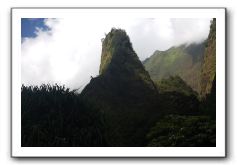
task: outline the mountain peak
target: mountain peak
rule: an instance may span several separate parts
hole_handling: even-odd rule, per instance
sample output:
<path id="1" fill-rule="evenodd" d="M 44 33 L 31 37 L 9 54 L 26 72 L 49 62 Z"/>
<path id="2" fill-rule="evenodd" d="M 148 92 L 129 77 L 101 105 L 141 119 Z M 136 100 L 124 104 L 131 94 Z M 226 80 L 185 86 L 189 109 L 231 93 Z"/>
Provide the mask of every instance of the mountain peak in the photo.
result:
<path id="1" fill-rule="evenodd" d="M 159 110 L 156 109 L 158 97 L 158 92 L 156 87 L 133 49 L 128 36 L 124 30 L 118 29 L 112 29 L 106 36 L 102 43 L 102 49 L 100 71 L 100 75 L 91 79 L 90 83 L 85 87 L 81 94 L 83 98 L 94 105 L 105 114 L 107 121 L 111 127 L 108 136 L 113 140 L 109 143 L 113 146 L 135 146 L 140 145 L 144 142 L 140 140 L 146 135 L 141 135 L 133 125 L 136 124 L 142 125 L 139 130 L 145 129 L 141 127 L 148 124 L 148 119 L 156 116 L 153 114 L 158 114 Z M 132 120 L 132 124 L 127 125 L 122 123 L 130 123 Z"/>
<path id="2" fill-rule="evenodd" d="M 136 60 L 138 60 L 132 47 L 132 45 L 128 36 L 124 30 L 112 28 L 111 30 L 106 36 L 102 43 L 102 51 L 100 68 L 99 73 L 102 74 L 106 72 L 110 67 L 112 65 L 115 63 L 118 65 L 123 65 L 126 59 L 131 58 L 136 58 Z"/>
<path id="3" fill-rule="evenodd" d="M 140 80 L 142 81 L 151 88 L 155 89 L 154 83 L 152 81 L 148 73 L 145 69 L 134 50 L 130 41 L 129 37 L 124 30 L 112 28 L 112 29 L 106 36 L 102 43 L 102 52 L 101 57 L 100 72 L 99 70 L 100 75 L 103 75 L 107 77 L 122 77 L 127 80 L 132 79 L 136 80 Z"/>

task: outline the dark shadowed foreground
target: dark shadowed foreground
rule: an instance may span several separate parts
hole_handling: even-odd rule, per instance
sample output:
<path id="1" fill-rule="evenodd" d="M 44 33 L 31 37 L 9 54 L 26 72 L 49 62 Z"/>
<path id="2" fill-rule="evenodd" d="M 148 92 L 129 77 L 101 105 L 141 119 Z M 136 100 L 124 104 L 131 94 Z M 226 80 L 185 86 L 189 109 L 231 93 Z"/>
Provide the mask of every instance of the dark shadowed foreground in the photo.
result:
<path id="1" fill-rule="evenodd" d="M 22 86 L 21 92 L 22 104 L 21 112 L 22 116 L 22 131 L 21 129 L 22 137 L 22 146 L 91 146 L 106 146 L 104 135 L 104 123 L 102 115 L 91 105 L 84 103 L 81 99 L 79 95 L 74 92 L 76 91 L 70 91 L 64 87 L 56 85 L 55 86 L 47 85 L 41 85 L 40 87 L 34 86 Z"/>

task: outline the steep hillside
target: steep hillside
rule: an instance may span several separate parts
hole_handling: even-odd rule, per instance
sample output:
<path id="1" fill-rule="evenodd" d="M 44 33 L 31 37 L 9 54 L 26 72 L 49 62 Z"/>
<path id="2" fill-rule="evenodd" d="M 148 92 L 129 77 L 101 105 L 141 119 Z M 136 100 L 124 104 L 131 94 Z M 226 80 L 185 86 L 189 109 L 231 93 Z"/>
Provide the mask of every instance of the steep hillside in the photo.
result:
<path id="1" fill-rule="evenodd" d="M 160 93 L 171 92 L 175 91 L 176 92 L 181 93 L 185 95 L 189 96 L 193 94 L 193 95 L 197 95 L 197 93 L 189 86 L 178 76 L 170 76 L 169 78 L 163 79 L 156 82 L 157 88 L 159 89 Z"/>
<path id="2" fill-rule="evenodd" d="M 170 77 L 156 82 L 157 87 L 159 91 L 159 95 L 160 109 L 162 109 L 165 113 L 166 114 L 170 114 L 189 115 L 195 115 L 200 114 L 199 107 L 199 101 L 197 97 L 198 96 L 197 92 L 196 92 L 189 86 L 178 76 L 172 76 Z"/>
<path id="3" fill-rule="evenodd" d="M 155 90 L 155 87 L 148 73 L 144 68 L 138 57 L 132 47 L 130 40 L 125 31 L 121 30 L 112 29 L 111 31 L 106 37 L 103 42 L 101 59 L 100 70 L 99 72 L 101 76 L 110 77 L 114 77 L 128 81 L 127 80 L 140 83 L 145 83 L 146 87 L 147 87 L 152 90 Z"/>
<path id="4" fill-rule="evenodd" d="M 155 82 L 164 78 L 168 78 L 169 76 L 173 76 L 177 75 L 181 77 L 184 81 L 196 91 L 199 93 L 201 89 L 200 84 L 201 65 L 202 63 L 204 52 L 204 43 L 203 43 L 198 44 L 182 45 L 177 47 L 173 47 L 165 51 L 155 51 L 153 55 L 149 58 L 144 61 L 143 63 L 146 69 L 149 73 L 151 77 Z"/>
<path id="5" fill-rule="evenodd" d="M 209 35 L 207 40 L 206 43 L 205 53 L 203 62 L 202 66 L 201 79 L 201 102 L 200 109 L 202 113 L 210 116 L 215 119 L 216 117 L 216 19 L 214 18 L 211 23 Z"/>
<path id="6" fill-rule="evenodd" d="M 100 74 L 98 77 L 92 78 L 90 82 L 81 93 L 81 96 L 98 107 L 104 115 L 107 123 L 107 137 L 109 145 L 114 146 L 140 146 L 144 145 L 145 133 L 149 127 L 152 117 L 154 118 L 159 110 L 155 108 L 157 103 L 158 93 L 156 87 L 142 64 L 133 49 L 128 36 L 124 30 L 118 29 L 112 29 L 103 41 L 102 46 L 102 50 L 100 70 Z"/>
<path id="7" fill-rule="evenodd" d="M 206 46 L 205 50 L 204 59 L 202 64 L 201 79 L 201 83 L 200 81 L 201 87 L 201 96 L 204 97 L 211 92 L 213 82 L 216 75 L 216 19 L 214 18 L 211 24 L 208 38 L 206 42 Z"/>

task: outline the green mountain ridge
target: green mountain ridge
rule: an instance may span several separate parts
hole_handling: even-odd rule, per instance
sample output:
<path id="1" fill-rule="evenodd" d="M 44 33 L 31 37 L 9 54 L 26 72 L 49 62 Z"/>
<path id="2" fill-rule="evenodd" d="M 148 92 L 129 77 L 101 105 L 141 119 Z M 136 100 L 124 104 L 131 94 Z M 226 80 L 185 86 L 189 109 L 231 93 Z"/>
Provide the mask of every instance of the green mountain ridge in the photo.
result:
<path id="1" fill-rule="evenodd" d="M 165 78 L 158 81 L 156 81 L 157 88 L 158 88 L 160 93 L 170 92 L 174 91 L 185 94 L 185 95 L 189 96 L 193 94 L 194 95 L 198 95 L 197 92 L 193 91 L 193 89 L 189 86 L 188 86 L 184 80 L 183 80 L 178 76 L 170 76 L 169 78 Z"/>
<path id="2" fill-rule="evenodd" d="M 187 45 L 184 44 L 179 46 L 173 47 L 165 51 L 155 51 L 152 56 L 147 59 L 143 61 L 143 66 L 144 64 L 145 68 L 149 73 L 153 81 L 158 81 L 164 78 L 167 78 L 171 76 L 175 76 L 177 75 L 181 77 L 188 85 L 192 87 L 192 89 L 199 93 L 201 89 L 200 85 L 200 81 L 201 69 L 204 52 L 204 42 L 197 44 L 195 43 Z"/>

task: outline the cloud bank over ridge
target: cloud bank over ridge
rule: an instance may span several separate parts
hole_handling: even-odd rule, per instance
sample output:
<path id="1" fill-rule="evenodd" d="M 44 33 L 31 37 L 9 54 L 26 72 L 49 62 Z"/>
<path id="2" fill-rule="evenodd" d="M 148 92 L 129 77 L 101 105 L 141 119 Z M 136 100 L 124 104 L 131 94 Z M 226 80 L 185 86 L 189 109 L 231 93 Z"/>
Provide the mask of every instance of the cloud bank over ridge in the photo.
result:
<path id="1" fill-rule="evenodd" d="M 200 42 L 207 38 L 209 31 L 210 19 L 155 19 L 151 18 L 133 19 L 102 19 L 98 22 L 85 18 L 76 19 L 78 18 L 63 18 L 61 19 L 45 19 L 44 23 L 48 28 L 48 30 L 44 30 L 38 27 L 35 27 L 35 31 L 36 37 L 28 37 L 23 39 L 21 54 L 21 72 L 22 82 L 26 85 L 39 85 L 43 83 L 53 83 L 64 84 L 72 89 L 80 88 L 82 89 L 90 80 L 90 76 L 94 77 L 98 75 L 100 62 L 101 50 L 102 48 L 101 39 L 105 37 L 105 33 L 108 33 L 112 27 L 125 29 L 129 36 L 134 49 L 141 60 L 143 60 L 151 55 L 156 50 L 165 50 L 171 47 L 186 43 Z"/>

